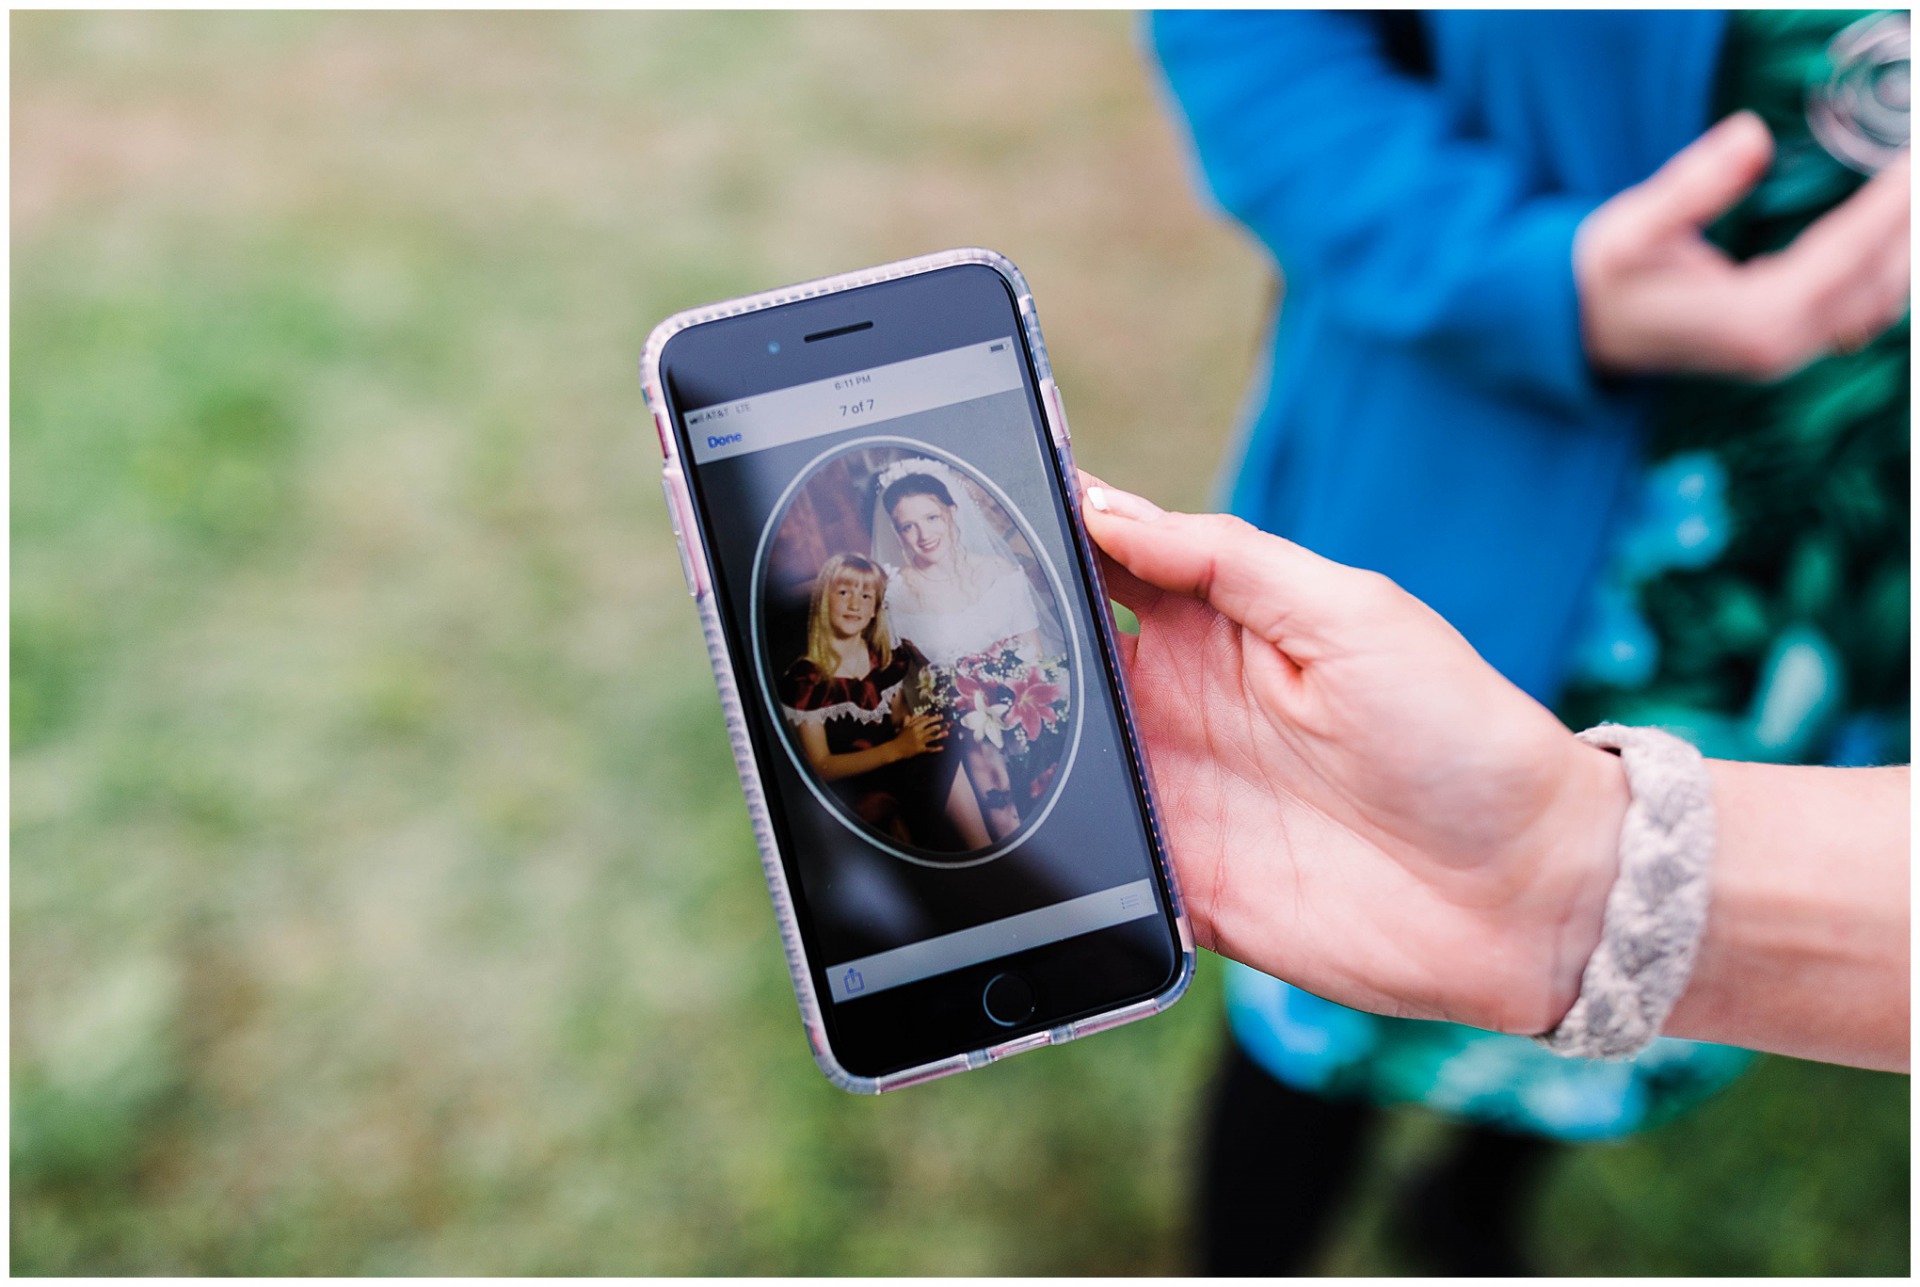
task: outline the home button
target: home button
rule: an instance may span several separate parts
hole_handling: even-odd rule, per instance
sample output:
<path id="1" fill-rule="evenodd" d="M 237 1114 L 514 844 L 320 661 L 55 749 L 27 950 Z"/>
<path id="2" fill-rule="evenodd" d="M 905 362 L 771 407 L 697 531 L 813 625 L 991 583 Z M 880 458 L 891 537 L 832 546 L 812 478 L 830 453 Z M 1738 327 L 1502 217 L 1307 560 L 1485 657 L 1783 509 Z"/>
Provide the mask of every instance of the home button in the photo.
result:
<path id="1" fill-rule="evenodd" d="M 989 980 L 983 992 L 983 1006 L 988 1017 L 999 1026 L 1012 1026 L 1029 1017 L 1035 1009 L 1035 998 L 1032 988 L 1025 980 L 1014 974 L 1002 973 Z"/>

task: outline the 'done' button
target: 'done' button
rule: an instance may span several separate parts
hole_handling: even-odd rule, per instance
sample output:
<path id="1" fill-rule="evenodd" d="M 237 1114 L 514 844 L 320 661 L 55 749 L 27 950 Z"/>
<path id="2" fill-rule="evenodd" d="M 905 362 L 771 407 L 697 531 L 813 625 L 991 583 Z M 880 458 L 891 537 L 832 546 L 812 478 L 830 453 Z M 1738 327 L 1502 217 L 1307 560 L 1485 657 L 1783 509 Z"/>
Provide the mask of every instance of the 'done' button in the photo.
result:
<path id="1" fill-rule="evenodd" d="M 1012 1026 L 1029 1017 L 1035 1009 L 1035 998 L 1031 986 L 1023 979 L 1011 973 L 1000 973 L 989 981 L 983 991 L 983 1007 L 989 1019 L 1002 1026 Z"/>

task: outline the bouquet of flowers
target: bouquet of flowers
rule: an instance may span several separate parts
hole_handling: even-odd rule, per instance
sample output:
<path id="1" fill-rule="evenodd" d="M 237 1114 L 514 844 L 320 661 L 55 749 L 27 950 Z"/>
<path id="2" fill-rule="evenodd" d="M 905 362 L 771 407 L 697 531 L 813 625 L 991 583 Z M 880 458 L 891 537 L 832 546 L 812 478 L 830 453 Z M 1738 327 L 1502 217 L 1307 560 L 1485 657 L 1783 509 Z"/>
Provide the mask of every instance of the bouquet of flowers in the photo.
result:
<path id="1" fill-rule="evenodd" d="M 1012 759 L 1025 758 L 1043 738 L 1062 729 L 1068 711 L 1071 686 L 1064 656 L 1027 661 L 1009 647 L 963 659 L 950 669 L 942 668 L 937 675 L 934 702 L 943 715 L 983 742 L 989 743 Z"/>

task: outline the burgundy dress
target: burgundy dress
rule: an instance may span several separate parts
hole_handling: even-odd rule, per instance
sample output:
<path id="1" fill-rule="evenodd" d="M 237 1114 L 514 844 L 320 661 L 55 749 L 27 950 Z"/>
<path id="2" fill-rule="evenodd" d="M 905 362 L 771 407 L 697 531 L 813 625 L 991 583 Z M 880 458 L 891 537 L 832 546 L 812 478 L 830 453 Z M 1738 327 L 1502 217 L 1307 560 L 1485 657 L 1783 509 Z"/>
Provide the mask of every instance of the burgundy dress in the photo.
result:
<path id="1" fill-rule="evenodd" d="M 803 657 L 788 667 L 779 684 L 782 712 L 791 726 L 817 725 L 824 728 L 829 753 L 842 754 L 877 748 L 899 735 L 893 720 L 893 704 L 907 678 L 927 663 L 910 642 L 901 641 L 885 667 L 876 666 L 863 678 L 825 675 L 811 660 Z M 914 848 L 953 853 L 965 847 L 941 807 L 956 767 L 947 751 L 915 756 L 825 784 L 865 824 Z"/>

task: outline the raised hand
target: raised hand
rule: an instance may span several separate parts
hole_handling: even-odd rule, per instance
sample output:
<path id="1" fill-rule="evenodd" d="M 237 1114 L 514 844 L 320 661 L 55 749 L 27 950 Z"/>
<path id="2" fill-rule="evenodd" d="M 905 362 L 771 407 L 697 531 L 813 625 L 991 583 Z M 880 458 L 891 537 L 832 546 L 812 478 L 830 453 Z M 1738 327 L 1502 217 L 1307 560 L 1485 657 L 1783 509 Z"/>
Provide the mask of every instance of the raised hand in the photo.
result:
<path id="1" fill-rule="evenodd" d="M 1781 252 L 1736 263 L 1703 237 L 1703 229 L 1729 210 L 1763 177 L 1774 153 L 1771 136 L 1756 114 L 1741 112 L 1724 119 L 1646 180 L 1601 205 L 1580 225 L 1573 248 L 1586 352 L 1596 367 L 1619 372 L 1702 372 L 1770 381 L 1786 377 L 1824 354 L 1861 348 L 1905 313 L 1910 290 L 1910 164 L 1905 154 L 1843 203 L 1818 219 Z"/>

